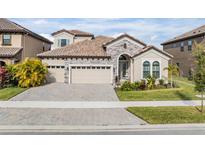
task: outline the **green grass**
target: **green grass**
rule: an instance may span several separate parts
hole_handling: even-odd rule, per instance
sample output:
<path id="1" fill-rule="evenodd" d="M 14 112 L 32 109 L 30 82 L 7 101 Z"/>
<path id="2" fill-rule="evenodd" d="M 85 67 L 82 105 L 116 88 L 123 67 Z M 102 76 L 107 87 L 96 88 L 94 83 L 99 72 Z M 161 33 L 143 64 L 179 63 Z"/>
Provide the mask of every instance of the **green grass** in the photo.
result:
<path id="1" fill-rule="evenodd" d="M 181 87 L 179 88 L 162 89 L 154 90 L 136 91 L 124 91 L 116 90 L 116 92 L 118 96 L 121 101 L 153 101 L 172 100 L 198 100 L 199 98 L 195 96 L 198 93 L 194 90 L 194 86 L 193 82 L 189 81 L 184 78 L 175 78 L 175 82 Z"/>
<path id="2" fill-rule="evenodd" d="M 151 124 L 170 124 L 189 123 L 205 123 L 205 111 L 203 114 L 200 112 L 194 107 L 131 107 L 127 109 L 127 110 L 137 116 Z"/>
<path id="3" fill-rule="evenodd" d="M 7 100 L 13 97 L 22 92 L 26 90 L 26 88 L 13 87 L 10 87 L 6 88 L 0 89 L 0 100 Z"/>

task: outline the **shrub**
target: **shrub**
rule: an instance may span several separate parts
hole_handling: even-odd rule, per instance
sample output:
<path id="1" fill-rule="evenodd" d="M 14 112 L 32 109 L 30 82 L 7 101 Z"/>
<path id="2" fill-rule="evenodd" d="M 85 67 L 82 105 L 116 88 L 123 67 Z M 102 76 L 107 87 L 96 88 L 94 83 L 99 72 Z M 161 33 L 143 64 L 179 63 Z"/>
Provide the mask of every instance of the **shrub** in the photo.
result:
<path id="1" fill-rule="evenodd" d="M 133 85 L 130 83 L 132 82 L 126 81 L 124 82 L 123 83 L 120 88 L 122 91 L 129 91 L 133 90 Z"/>
<path id="2" fill-rule="evenodd" d="M 0 67 L 0 88 L 2 88 L 7 86 L 11 83 L 9 82 L 11 77 L 11 76 L 5 67 Z"/>
<path id="3" fill-rule="evenodd" d="M 155 87 L 155 83 L 156 81 L 155 77 L 151 76 L 149 76 L 146 78 L 147 84 L 148 89 L 153 89 Z"/>
<path id="4" fill-rule="evenodd" d="M 44 83 L 46 79 L 46 75 L 48 72 L 47 67 L 43 65 L 41 61 L 38 59 L 27 59 L 22 63 L 20 63 L 14 66 L 13 70 L 15 73 L 14 77 L 18 82 L 18 86 L 21 87 L 27 88 L 28 87 L 32 87 L 39 86 Z"/>
<path id="5" fill-rule="evenodd" d="M 163 86 L 164 84 L 164 79 L 159 79 L 158 82 L 159 80 L 159 85 Z"/>
<path id="6" fill-rule="evenodd" d="M 141 90 L 145 90 L 146 88 L 146 81 L 145 80 L 141 80 L 139 88 Z"/>
<path id="7" fill-rule="evenodd" d="M 135 82 L 131 84 L 132 89 L 135 90 L 139 90 L 140 88 L 140 83 L 142 82 Z"/>
<path id="8" fill-rule="evenodd" d="M 15 79 L 16 68 L 15 65 L 7 65 L 6 68 L 9 74 L 10 74 L 9 83 L 13 86 L 17 86 L 18 85 L 18 81 L 16 77 Z"/>
<path id="9" fill-rule="evenodd" d="M 189 69 L 188 76 L 188 80 L 192 81 L 193 79 L 193 73 L 192 69 Z"/>

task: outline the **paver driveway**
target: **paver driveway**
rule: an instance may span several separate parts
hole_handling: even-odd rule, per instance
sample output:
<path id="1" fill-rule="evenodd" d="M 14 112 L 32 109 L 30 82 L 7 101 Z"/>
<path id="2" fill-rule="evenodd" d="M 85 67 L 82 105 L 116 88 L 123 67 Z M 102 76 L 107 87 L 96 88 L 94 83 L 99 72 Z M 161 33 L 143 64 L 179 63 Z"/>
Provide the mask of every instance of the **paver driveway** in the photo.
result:
<path id="1" fill-rule="evenodd" d="M 51 109 L 31 108 L 0 108 L 0 125 L 55 125 L 84 125 L 95 126 L 116 125 L 134 125 L 145 124 L 146 122 L 136 117 L 124 109 Z"/>
<path id="2" fill-rule="evenodd" d="M 118 98 L 114 90 L 112 85 L 106 84 L 73 84 L 69 85 L 64 83 L 52 83 L 47 85 L 33 88 L 31 88 L 20 94 L 16 96 L 9 100 L 16 101 L 118 101 Z"/>

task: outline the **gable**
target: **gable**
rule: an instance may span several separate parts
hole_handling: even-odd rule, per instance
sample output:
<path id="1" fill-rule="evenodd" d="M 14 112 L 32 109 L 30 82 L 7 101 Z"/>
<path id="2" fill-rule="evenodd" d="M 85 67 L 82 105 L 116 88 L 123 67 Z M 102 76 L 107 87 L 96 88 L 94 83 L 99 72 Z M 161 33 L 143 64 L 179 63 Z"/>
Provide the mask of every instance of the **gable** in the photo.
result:
<path id="1" fill-rule="evenodd" d="M 155 59 L 159 58 L 162 59 L 160 58 L 167 60 L 171 60 L 169 59 L 171 58 L 166 55 L 162 53 L 157 50 L 152 48 L 152 49 L 149 50 L 145 52 L 140 54 L 133 59 L 137 59 L 142 58 Z"/>
<path id="2" fill-rule="evenodd" d="M 126 34 L 125 34 L 123 35 L 122 35 L 105 44 L 106 47 L 110 47 L 114 45 L 119 44 L 119 42 L 124 42 L 122 41 L 126 42 L 129 42 L 136 45 L 137 46 L 141 48 L 145 47 L 147 45 L 141 41 L 134 38 Z"/>
<path id="3" fill-rule="evenodd" d="M 106 52 L 113 57 L 118 57 L 118 55 L 122 54 L 126 54 L 125 53 L 131 56 L 135 56 L 134 55 L 139 53 L 142 50 L 143 46 L 137 42 L 134 41 L 126 37 L 122 38 L 117 40 L 118 41 L 113 42 L 107 46 L 106 47 Z"/>
<path id="4" fill-rule="evenodd" d="M 74 37 L 74 36 L 66 32 L 63 32 L 59 33 L 52 37 L 57 38 L 63 38 L 70 39 Z"/>

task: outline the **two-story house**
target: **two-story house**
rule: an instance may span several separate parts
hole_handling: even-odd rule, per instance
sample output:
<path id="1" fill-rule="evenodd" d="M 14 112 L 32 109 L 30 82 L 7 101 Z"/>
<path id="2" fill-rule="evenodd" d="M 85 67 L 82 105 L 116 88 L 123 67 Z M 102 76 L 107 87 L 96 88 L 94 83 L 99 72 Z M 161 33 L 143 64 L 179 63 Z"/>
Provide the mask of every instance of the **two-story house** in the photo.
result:
<path id="1" fill-rule="evenodd" d="M 69 45 L 73 43 L 80 42 L 78 41 L 90 40 L 94 38 L 94 35 L 90 33 L 78 30 L 67 30 L 63 29 L 61 30 L 60 30 L 51 34 L 53 36 L 54 40 L 54 44 L 52 45 L 52 49 L 54 49 L 66 46 L 67 45 Z"/>
<path id="2" fill-rule="evenodd" d="M 183 76 L 188 76 L 191 70 L 192 71 L 194 68 L 194 60 L 192 52 L 193 48 L 193 42 L 205 44 L 205 25 L 202 26 L 185 33 L 167 41 L 162 43 L 161 45 L 163 46 L 163 50 L 169 53 L 174 56 L 173 59 L 173 63 L 177 64 L 180 70 L 180 74 Z"/>
<path id="3" fill-rule="evenodd" d="M 27 57 L 36 57 L 37 55 L 38 54 L 51 49 L 51 46 L 52 42 L 45 38 L 25 28 L 20 25 L 9 20 L 8 19 L 0 18 L 0 66 L 2 66 L 6 64 L 13 64 L 19 62 L 23 60 Z"/>

